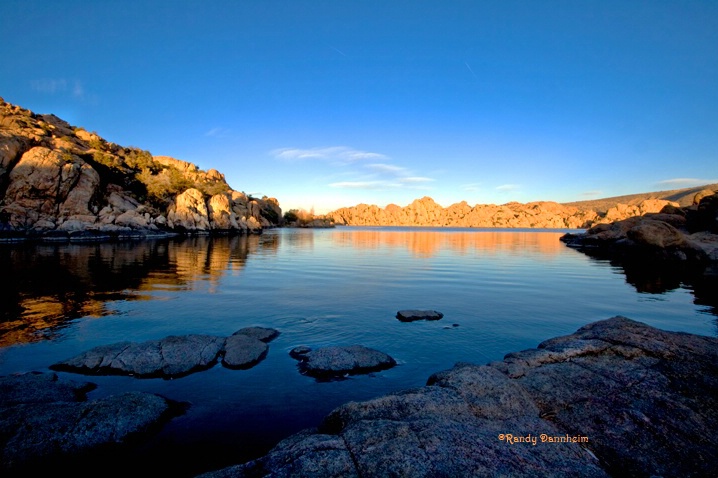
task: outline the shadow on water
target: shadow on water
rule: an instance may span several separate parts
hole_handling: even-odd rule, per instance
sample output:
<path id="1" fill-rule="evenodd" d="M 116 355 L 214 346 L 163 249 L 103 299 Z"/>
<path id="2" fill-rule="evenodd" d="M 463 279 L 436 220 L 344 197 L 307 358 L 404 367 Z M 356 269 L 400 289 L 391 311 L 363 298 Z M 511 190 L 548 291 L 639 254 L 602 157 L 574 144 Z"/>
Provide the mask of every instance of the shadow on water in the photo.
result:
<path id="1" fill-rule="evenodd" d="M 638 293 L 647 294 L 662 294 L 682 288 L 690 291 L 694 298 L 694 304 L 707 307 L 707 312 L 713 315 L 718 316 L 718 267 L 714 266 L 692 265 L 673 262 L 669 262 L 642 260 L 618 260 L 590 254 L 591 259 L 600 262 L 607 262 L 616 270 L 625 276 L 626 282 L 635 288 Z M 716 333 L 718 333 L 718 318 L 714 321 L 716 325 Z"/>

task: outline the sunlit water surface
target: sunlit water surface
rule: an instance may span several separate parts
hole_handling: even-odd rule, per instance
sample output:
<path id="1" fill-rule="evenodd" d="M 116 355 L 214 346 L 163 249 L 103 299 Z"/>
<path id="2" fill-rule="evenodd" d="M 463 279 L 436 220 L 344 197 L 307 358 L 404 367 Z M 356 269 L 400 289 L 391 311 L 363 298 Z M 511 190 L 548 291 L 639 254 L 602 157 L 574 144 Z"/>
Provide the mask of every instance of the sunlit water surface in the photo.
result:
<path id="1" fill-rule="evenodd" d="M 140 341 L 184 334 L 228 335 L 251 324 L 279 329 L 281 335 L 271 343 L 267 358 L 251 370 L 229 370 L 220 366 L 174 380 L 79 376 L 60 372 L 61 377 L 98 383 L 90 399 L 130 390 L 151 392 L 192 404 L 186 414 L 173 420 L 137 454 L 145 459 L 165 462 L 163 469 L 184 477 L 256 457 L 290 434 L 316 425 L 327 412 L 347 401 L 364 400 L 401 389 L 423 386 L 431 373 L 449 368 L 459 361 L 481 363 L 502 359 L 506 353 L 533 347 L 551 337 L 568 334 L 591 321 L 622 315 L 665 329 L 713 336 L 717 334 L 715 306 L 694 294 L 697 287 L 676 277 L 641 278 L 629 284 L 623 269 L 572 250 L 558 240 L 565 231 L 346 227 L 314 230 L 283 229 L 266 231 L 262 236 L 92 245 L 0 245 L 3 274 L 14 283 L 3 290 L 0 329 L 0 375 L 29 371 L 48 371 L 49 365 L 96 346 L 125 340 Z M 360 344 L 389 353 L 400 365 L 390 370 L 327 383 L 300 374 L 288 353 L 293 347 Z M 398 309 L 435 309 L 446 314 L 441 321 L 403 323 L 394 318 Z"/>

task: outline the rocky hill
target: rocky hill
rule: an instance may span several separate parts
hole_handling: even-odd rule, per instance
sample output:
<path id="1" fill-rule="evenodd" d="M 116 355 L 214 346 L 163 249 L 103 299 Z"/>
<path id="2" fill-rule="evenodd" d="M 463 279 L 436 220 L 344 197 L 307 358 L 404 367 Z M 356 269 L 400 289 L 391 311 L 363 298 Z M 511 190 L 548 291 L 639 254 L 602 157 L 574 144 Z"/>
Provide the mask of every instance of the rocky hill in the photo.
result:
<path id="1" fill-rule="evenodd" d="M 336 224 L 376 226 L 420 226 L 530 228 L 587 228 L 649 213 L 659 213 L 667 204 L 676 207 L 694 204 L 697 200 L 718 190 L 718 183 L 698 188 L 649 193 L 590 201 L 562 204 L 546 201 L 526 203 L 511 202 L 501 205 L 488 204 L 471 206 L 464 201 L 445 208 L 439 205 L 430 196 L 421 198 L 404 207 L 390 203 L 385 209 L 374 205 L 360 204 L 354 207 L 342 208 L 327 214 Z"/>
<path id="2" fill-rule="evenodd" d="M 96 134 L 74 126 L 51 114 L 37 114 L 6 102 L 0 97 L 0 238 L 6 240 L 38 236 L 46 239 L 67 240 L 81 240 L 159 235 L 173 233 L 251 233 L 280 224 L 282 212 L 276 199 L 266 197 L 258 199 L 232 189 L 225 180 L 224 175 L 213 169 L 202 171 L 194 164 L 164 156 L 152 156 L 149 152 L 133 147 L 124 147 L 105 140 Z"/>

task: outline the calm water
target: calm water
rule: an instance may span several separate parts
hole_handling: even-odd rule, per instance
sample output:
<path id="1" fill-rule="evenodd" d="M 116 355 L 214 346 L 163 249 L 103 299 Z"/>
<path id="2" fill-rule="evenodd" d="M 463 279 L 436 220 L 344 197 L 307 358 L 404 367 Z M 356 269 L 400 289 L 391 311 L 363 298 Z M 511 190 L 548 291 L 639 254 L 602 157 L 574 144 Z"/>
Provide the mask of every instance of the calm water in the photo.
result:
<path id="1" fill-rule="evenodd" d="M 48 371 L 48 365 L 98 345 L 124 340 L 141 341 L 188 333 L 228 335 L 245 326 L 256 325 L 277 328 L 282 334 L 270 344 L 268 358 L 250 370 L 231 371 L 220 366 L 176 380 L 84 376 L 62 373 L 64 377 L 95 382 L 100 386 L 89 397 L 96 398 L 128 390 L 147 391 L 192 404 L 187 413 L 171 422 L 137 454 L 185 476 L 254 458 L 291 433 L 316 425 L 327 412 L 346 401 L 367 399 L 396 390 L 424 385 L 429 375 L 461 361 L 481 363 L 501 359 L 506 353 L 530 348 L 551 337 L 568 334 L 587 323 L 620 314 L 664 329 L 717 336 L 716 276 L 699 277 L 663 270 L 627 269 L 588 257 L 558 242 L 564 231 L 344 227 L 319 230 L 267 230 L 262 236 L 93 245 L 0 245 L 0 266 L 12 283 L 0 291 L 0 375 L 33 370 Z M 319 382 L 299 374 L 288 350 L 298 345 L 320 346 L 362 344 L 391 354 L 400 364 L 389 371 L 332 382 Z M 410 308 L 436 309 L 446 314 L 442 321 L 403 323 L 395 319 L 396 310 Z"/>

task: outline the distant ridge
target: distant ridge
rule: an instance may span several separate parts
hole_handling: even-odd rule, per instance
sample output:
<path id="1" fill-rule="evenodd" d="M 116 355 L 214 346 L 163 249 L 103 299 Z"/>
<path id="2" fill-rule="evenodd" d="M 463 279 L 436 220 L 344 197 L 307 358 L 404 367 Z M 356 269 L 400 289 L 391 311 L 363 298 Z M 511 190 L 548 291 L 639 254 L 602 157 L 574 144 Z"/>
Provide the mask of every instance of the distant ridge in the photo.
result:
<path id="1" fill-rule="evenodd" d="M 634 194 L 591 200 L 562 203 L 564 206 L 575 207 L 582 211 L 592 210 L 600 213 L 604 213 L 618 204 L 635 205 L 639 204 L 641 201 L 649 199 L 657 199 L 675 202 L 681 207 L 686 207 L 692 205 L 694 196 L 699 192 L 707 189 L 714 190 L 718 190 L 718 183 L 714 183 L 701 186 L 679 189 Z"/>
<path id="2" fill-rule="evenodd" d="M 429 197 L 417 199 L 404 208 L 392 203 L 383 208 L 373 205 L 363 204 L 330 212 L 325 216 L 336 224 L 366 226 L 420 226 L 445 227 L 537 228 L 561 228 L 580 229 L 642 215 L 661 212 L 666 206 L 685 207 L 693 205 L 696 197 L 702 192 L 713 194 L 718 188 L 717 183 L 703 186 L 665 191 L 642 193 L 601 199 L 560 204 L 552 201 L 541 201 L 526 203 L 511 202 L 501 205 L 489 204 L 470 206 L 465 200 L 445 208 Z"/>

